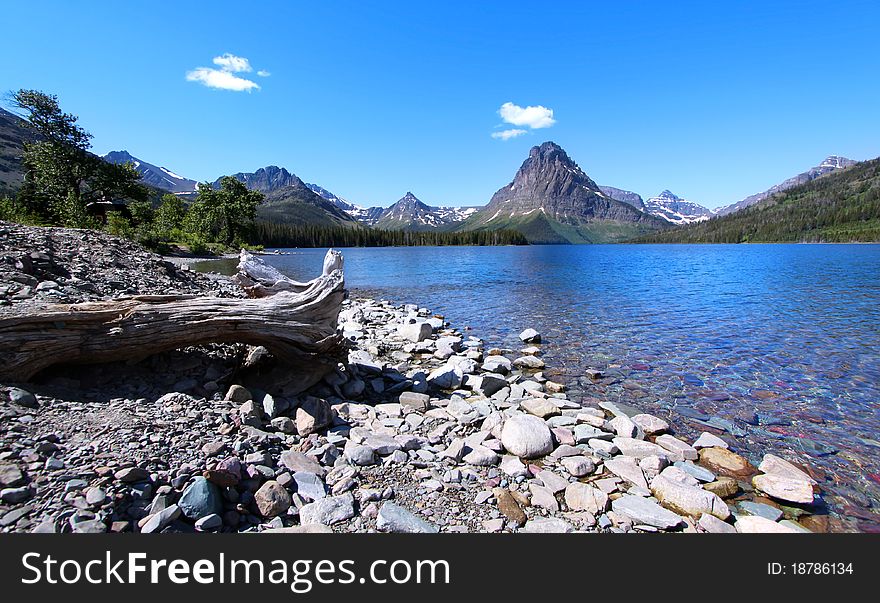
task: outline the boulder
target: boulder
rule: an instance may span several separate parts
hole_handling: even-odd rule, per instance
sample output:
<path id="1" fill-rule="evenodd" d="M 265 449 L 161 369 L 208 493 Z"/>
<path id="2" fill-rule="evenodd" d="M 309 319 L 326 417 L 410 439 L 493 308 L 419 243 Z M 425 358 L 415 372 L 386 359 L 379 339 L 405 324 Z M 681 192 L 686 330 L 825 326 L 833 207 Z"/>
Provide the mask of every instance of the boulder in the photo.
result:
<path id="1" fill-rule="evenodd" d="M 503 445 L 507 451 L 519 457 L 528 459 L 540 457 L 550 453 L 553 449 L 552 435 L 548 426 L 539 418 L 531 415 L 517 414 L 507 419 L 502 427 L 501 440 Z"/>
<path id="2" fill-rule="evenodd" d="M 564 499 L 570 510 L 575 511 L 586 511 L 594 515 L 602 513 L 607 509 L 609 496 L 601 490 L 593 486 L 579 482 L 569 483 L 565 490 Z"/>
<path id="3" fill-rule="evenodd" d="M 705 512 L 724 520 L 730 516 L 730 510 L 720 497 L 699 487 L 685 485 L 670 479 L 662 475 L 658 475 L 650 484 L 651 491 L 658 500 L 666 507 L 677 512 L 697 518 Z"/>
<path id="4" fill-rule="evenodd" d="M 762 472 L 766 474 L 771 474 L 790 479 L 804 481 L 808 482 L 813 485 L 817 483 L 810 475 L 792 463 L 778 456 L 771 454 L 765 454 L 758 468 Z"/>
<path id="5" fill-rule="evenodd" d="M 296 426 L 298 434 L 304 437 L 316 432 L 332 424 L 333 420 L 333 412 L 329 403 L 325 400 L 315 397 L 309 396 L 297 407 L 295 417 Z"/>
<path id="6" fill-rule="evenodd" d="M 520 340 L 525 343 L 541 343 L 541 336 L 539 332 L 532 328 L 528 328 L 521 332 L 519 336 Z"/>
<path id="7" fill-rule="evenodd" d="M 740 533 L 799 533 L 800 531 L 786 525 L 775 522 L 763 517 L 750 515 L 745 515 L 737 517 L 735 524 L 736 531 Z"/>
<path id="8" fill-rule="evenodd" d="M 428 322 L 418 322 L 416 323 L 402 325 L 398 327 L 398 332 L 403 338 L 413 342 L 420 342 L 429 338 L 434 330 Z"/>
<path id="9" fill-rule="evenodd" d="M 767 494 L 773 498 L 792 503 L 801 504 L 812 504 L 814 498 L 813 487 L 811 483 L 802 479 L 793 479 L 775 474 L 769 473 L 755 476 L 752 480 L 753 486 L 758 490 Z"/>
<path id="10" fill-rule="evenodd" d="M 194 521 L 211 514 L 223 514 L 223 502 L 222 495 L 218 487 L 203 477 L 198 475 L 193 481 L 183 492 L 178 504 L 184 516 Z"/>
<path id="11" fill-rule="evenodd" d="M 625 494 L 611 502 L 611 507 L 614 512 L 629 517 L 634 523 L 648 525 L 665 530 L 673 529 L 684 525 L 684 520 L 678 515 L 664 508 L 651 500 L 642 497 Z"/>
<path id="12" fill-rule="evenodd" d="M 717 474 L 738 478 L 742 478 L 750 476 L 756 473 L 756 469 L 743 457 L 724 448 L 712 447 L 710 448 L 704 448 L 699 451 L 699 455 L 700 463 Z"/>
<path id="13" fill-rule="evenodd" d="M 631 421 L 640 428 L 645 435 L 654 435 L 662 433 L 669 430 L 669 424 L 664 420 L 652 415 L 643 413 L 632 416 Z"/>
<path id="14" fill-rule="evenodd" d="M 291 498 L 287 490 L 276 481 L 271 480 L 266 482 L 254 493 L 254 500 L 261 515 L 267 518 L 271 518 L 286 512 L 291 504 Z"/>
<path id="15" fill-rule="evenodd" d="M 403 507 L 392 502 L 385 502 L 379 510 L 376 521 L 377 529 L 384 532 L 403 533 L 435 533 L 439 532 L 439 528 L 435 525 L 417 516 Z"/>
<path id="16" fill-rule="evenodd" d="M 338 496 L 327 497 L 305 505 L 300 510 L 300 519 L 302 524 L 312 524 L 333 525 L 344 521 L 351 518 L 355 515 L 353 495 L 349 492 Z"/>

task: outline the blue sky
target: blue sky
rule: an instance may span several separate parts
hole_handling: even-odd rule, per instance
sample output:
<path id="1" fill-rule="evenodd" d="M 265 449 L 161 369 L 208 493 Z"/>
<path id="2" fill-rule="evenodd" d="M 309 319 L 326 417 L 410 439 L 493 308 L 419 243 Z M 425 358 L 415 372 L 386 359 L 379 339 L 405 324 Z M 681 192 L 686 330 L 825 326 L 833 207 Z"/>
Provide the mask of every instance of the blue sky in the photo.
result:
<path id="1" fill-rule="evenodd" d="M 417 3 L 309 2 L 226 2 L 124 3 L 118 1 L 5 3 L 0 91 L 34 88 L 54 93 L 93 135 L 96 152 L 121 149 L 199 181 L 275 163 L 356 203 L 388 205 L 410 190 L 428 204 L 483 205 L 497 189 L 509 182 L 532 146 L 549 139 L 560 143 L 595 181 L 652 196 L 666 188 L 710 207 L 729 204 L 816 164 L 832 153 L 863 160 L 880 155 L 880 49 L 875 42 L 880 24 L 880 3 L 873 0 L 828 2 L 470 2 Z M 525 131 L 506 140 L 491 136 L 509 130 Z M 206 83 L 246 88 L 238 91 L 210 87 Z"/>

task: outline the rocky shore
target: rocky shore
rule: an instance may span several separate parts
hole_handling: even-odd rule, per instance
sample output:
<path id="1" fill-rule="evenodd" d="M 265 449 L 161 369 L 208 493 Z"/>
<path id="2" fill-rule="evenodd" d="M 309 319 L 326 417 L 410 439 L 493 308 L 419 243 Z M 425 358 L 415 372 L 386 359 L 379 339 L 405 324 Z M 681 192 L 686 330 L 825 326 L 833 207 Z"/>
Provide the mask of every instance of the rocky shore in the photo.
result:
<path id="1" fill-rule="evenodd" d="M 802 532 L 840 529 L 824 511 L 820 491 L 810 470 L 768 453 L 756 468 L 735 451 L 735 442 L 709 430 L 690 442 L 675 436 L 674 417 L 660 418 L 596 397 L 569 398 L 565 385 L 546 378 L 539 333 L 526 328 L 519 349 L 488 349 L 479 338 L 458 330 L 428 309 L 359 296 L 345 301 L 338 326 L 352 345 L 347 358 L 319 384 L 293 397 L 274 387 L 271 376 L 281 369 L 266 350 L 242 345 L 197 346 L 136 362 L 54 369 L 30 383 L 0 384 L 0 531 L 33 532 L 332 532 Z M 227 296 L 242 295 L 230 282 L 185 270 L 124 241 L 87 231 L 27 228 L 0 223 L 0 316 L 51 301 L 75 302 L 136 293 L 182 292 Z M 593 370 L 588 381 L 600 385 L 606 376 Z"/>

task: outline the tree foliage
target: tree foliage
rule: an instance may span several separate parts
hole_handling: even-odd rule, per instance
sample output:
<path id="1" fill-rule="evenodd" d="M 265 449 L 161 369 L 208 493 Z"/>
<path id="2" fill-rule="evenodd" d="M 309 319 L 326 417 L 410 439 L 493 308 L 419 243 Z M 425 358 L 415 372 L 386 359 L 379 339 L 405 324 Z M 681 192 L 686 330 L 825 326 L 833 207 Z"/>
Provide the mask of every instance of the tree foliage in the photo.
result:
<path id="1" fill-rule="evenodd" d="M 311 225 L 293 225 L 259 221 L 253 227 L 250 238 L 252 242 L 268 247 L 367 247 L 390 246 L 439 246 L 462 245 L 487 246 L 494 245 L 523 245 L 528 243 L 523 234 L 510 230 L 456 232 L 387 230 L 363 228 L 331 227 Z"/>
<path id="2" fill-rule="evenodd" d="M 37 141 L 24 143 L 23 163 L 25 168 L 25 183 L 15 199 L 27 213 L 39 216 L 50 223 L 78 227 L 94 226 L 94 220 L 87 210 L 88 204 L 98 201 L 108 201 L 116 198 L 147 199 L 148 191 L 140 182 L 140 176 L 132 165 L 113 165 L 89 152 L 91 135 L 77 123 L 78 118 L 61 110 L 56 96 L 33 90 L 21 90 L 13 94 L 13 103 L 21 112 L 36 135 Z"/>
<path id="3" fill-rule="evenodd" d="M 830 242 L 880 242 L 880 159 L 873 159 L 837 172 L 831 173 L 773 196 L 759 203 L 728 215 L 664 232 L 638 238 L 633 242 L 656 243 Z"/>
<path id="4" fill-rule="evenodd" d="M 244 183 L 233 177 L 227 176 L 222 178 L 218 190 L 208 183 L 199 184 L 197 201 L 189 208 L 186 226 L 187 231 L 200 233 L 208 238 L 229 245 L 243 243 L 245 234 L 253 224 L 256 217 L 257 206 L 264 200 L 262 192 L 249 190 Z"/>

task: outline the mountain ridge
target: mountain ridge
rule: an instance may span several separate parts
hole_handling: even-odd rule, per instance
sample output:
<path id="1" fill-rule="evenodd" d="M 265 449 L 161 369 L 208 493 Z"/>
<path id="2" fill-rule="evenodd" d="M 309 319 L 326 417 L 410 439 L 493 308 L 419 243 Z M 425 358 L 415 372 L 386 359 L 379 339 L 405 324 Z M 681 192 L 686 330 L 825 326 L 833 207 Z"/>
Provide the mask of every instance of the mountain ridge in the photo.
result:
<path id="1" fill-rule="evenodd" d="M 614 199 L 603 191 L 555 142 L 548 141 L 530 149 L 529 155 L 517 171 L 512 181 L 494 194 L 490 202 L 462 225 L 463 229 L 493 229 L 512 228 L 521 231 L 534 243 L 574 243 L 615 242 L 640 233 L 665 227 L 665 223 L 627 203 Z"/>
<path id="2" fill-rule="evenodd" d="M 722 216 L 741 210 L 757 203 L 776 193 L 782 192 L 833 172 L 853 166 L 860 162 L 836 155 L 832 155 L 827 157 L 818 165 L 785 180 L 773 186 L 766 190 L 749 196 L 736 203 L 718 208 L 715 214 Z"/>

